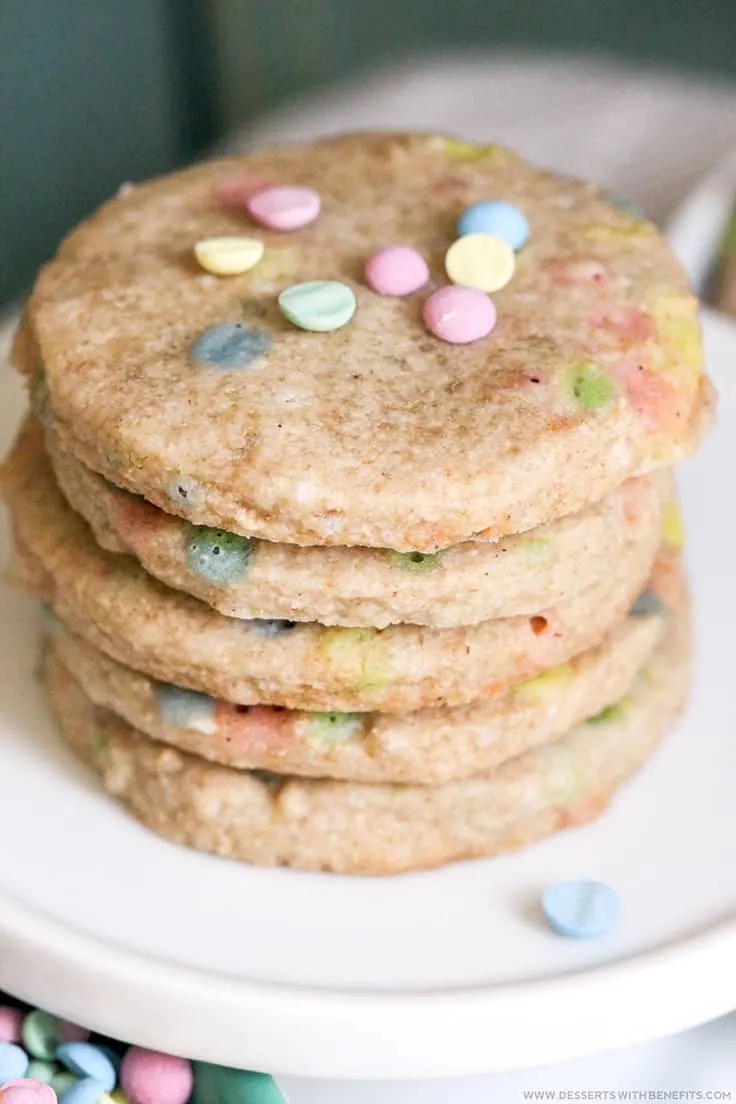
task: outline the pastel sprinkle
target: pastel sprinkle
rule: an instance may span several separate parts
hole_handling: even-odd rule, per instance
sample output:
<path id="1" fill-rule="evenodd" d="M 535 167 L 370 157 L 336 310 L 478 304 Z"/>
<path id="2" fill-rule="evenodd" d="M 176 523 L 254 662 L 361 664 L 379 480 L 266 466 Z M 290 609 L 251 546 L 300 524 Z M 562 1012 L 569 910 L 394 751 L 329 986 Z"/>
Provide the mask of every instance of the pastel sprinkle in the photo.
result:
<path id="1" fill-rule="evenodd" d="M 192 509 L 202 499 L 202 486 L 196 481 L 184 476 L 177 476 L 169 480 L 166 489 L 167 496 L 182 509 L 187 510 Z"/>
<path id="2" fill-rule="evenodd" d="M 452 344 L 467 344 L 488 336 L 495 327 L 497 316 L 494 303 L 485 293 L 475 288 L 454 285 L 440 288 L 427 298 L 423 306 L 423 319 L 428 330 L 438 338 Z"/>
<path id="3" fill-rule="evenodd" d="M 57 1018 L 44 1011 L 36 1009 L 29 1013 L 23 1021 L 22 1034 L 23 1045 L 28 1053 L 34 1058 L 49 1061 L 55 1058 L 57 1048 L 62 1041 L 60 1025 Z"/>
<path id="4" fill-rule="evenodd" d="M 672 500 L 664 506 L 661 523 L 661 534 L 663 542 L 675 550 L 681 550 L 685 541 L 685 534 L 682 516 L 677 500 Z"/>
<path id="5" fill-rule="evenodd" d="M 91 1043 L 83 1042 L 69 1042 L 61 1045 L 57 1051 L 57 1060 L 71 1072 L 82 1078 L 90 1078 L 102 1085 L 105 1092 L 109 1092 L 115 1087 L 116 1079 L 116 1071 L 108 1056 L 99 1048 Z"/>
<path id="6" fill-rule="evenodd" d="M 448 276 L 454 283 L 488 292 L 495 292 L 506 286 L 512 277 L 515 266 L 515 256 L 510 246 L 499 237 L 493 234 L 473 233 L 460 238 L 451 245 L 445 256 L 445 266 Z"/>
<path id="7" fill-rule="evenodd" d="M 0 1006 L 0 1042 L 20 1043 L 21 1039 L 22 1013 L 18 1009 L 7 1006 Z"/>
<path id="8" fill-rule="evenodd" d="M 0 1101 L 4 1104 L 56 1104 L 56 1095 L 49 1085 L 36 1079 L 20 1079 L 10 1082 L 0 1090 Z"/>
<path id="9" fill-rule="evenodd" d="M 105 1087 L 93 1078 L 83 1078 L 76 1081 L 66 1089 L 61 1096 L 59 1104 L 103 1104 L 106 1093 Z"/>
<path id="10" fill-rule="evenodd" d="M 287 1104 L 286 1099 L 277 1086 L 271 1075 L 196 1062 L 194 1066 L 195 1085 L 191 1104 Z"/>
<path id="11" fill-rule="evenodd" d="M 454 159 L 475 161 L 490 158 L 505 160 L 506 152 L 502 147 L 491 145 L 484 145 L 453 138 L 441 138 L 441 145 L 444 152 Z"/>
<path id="12" fill-rule="evenodd" d="M 655 591 L 651 589 L 645 589 L 637 599 L 629 611 L 629 616 L 640 617 L 663 613 L 665 607 L 661 599 Z"/>
<path id="13" fill-rule="evenodd" d="M 204 331 L 191 347 L 191 355 L 193 360 L 202 365 L 222 369 L 234 369 L 246 367 L 267 353 L 272 344 L 272 337 L 267 331 L 252 327 L 245 322 L 215 324 Z"/>
<path id="14" fill-rule="evenodd" d="M 625 698 L 620 701 L 605 707 L 597 713 L 587 718 L 586 723 L 594 726 L 612 723 L 621 719 L 626 711 L 627 703 Z"/>
<path id="15" fill-rule="evenodd" d="M 187 542 L 188 563 L 192 571 L 211 582 L 218 584 L 231 584 L 243 578 L 248 570 L 252 553 L 252 539 L 220 529 L 204 526 L 190 526 Z"/>
<path id="16" fill-rule="evenodd" d="M 4 1086 L 7 1082 L 25 1077 L 29 1062 L 28 1058 L 24 1050 L 15 1043 L 5 1042 L 0 1042 L 0 1086 Z"/>
<path id="17" fill-rule="evenodd" d="M 56 1072 L 57 1066 L 52 1062 L 33 1059 L 29 1064 L 26 1074 L 27 1078 L 47 1084 L 50 1084 Z"/>
<path id="18" fill-rule="evenodd" d="M 398 297 L 409 295 L 425 285 L 429 279 L 429 268 L 423 256 L 416 250 L 408 246 L 400 245 L 384 248 L 373 254 L 365 264 L 365 279 L 369 287 L 379 295 Z"/>
<path id="19" fill-rule="evenodd" d="M 187 1060 L 162 1053 L 137 1047 L 131 1047 L 125 1055 L 121 1068 L 121 1084 L 131 1104 L 186 1104 L 190 1097 L 193 1085 L 193 1076 L 191 1064 Z"/>
<path id="20" fill-rule="evenodd" d="M 73 1074 L 64 1070 L 55 1073 L 50 1083 L 51 1088 L 60 1099 L 72 1086 L 77 1084 L 80 1079 Z"/>
<path id="21" fill-rule="evenodd" d="M 333 712 L 313 712 L 305 723 L 305 734 L 308 740 L 318 743 L 339 743 L 353 738 L 362 728 L 363 721 L 361 715 L 353 713 Z"/>
<path id="22" fill-rule="evenodd" d="M 245 206 L 252 218 L 268 229 L 283 231 L 295 230 L 307 225 L 316 219 L 320 212 L 321 203 L 319 195 L 312 189 L 305 187 L 283 186 L 274 186 L 256 192 L 247 199 Z"/>
<path id="23" fill-rule="evenodd" d="M 215 716 L 216 706 L 215 700 L 207 694 L 167 683 L 157 685 L 154 695 L 155 702 L 162 720 L 167 724 L 199 732 L 204 735 L 214 735 L 217 729 L 217 724 Z"/>
<path id="24" fill-rule="evenodd" d="M 592 362 L 582 362 L 569 369 L 565 377 L 565 384 L 568 391 L 585 410 L 600 410 L 610 405 L 616 393 L 616 385 L 613 379 L 604 369 Z"/>
<path id="25" fill-rule="evenodd" d="M 291 323 L 304 330 L 316 332 L 328 332 L 341 328 L 351 320 L 357 307 L 356 298 L 351 288 L 346 284 L 336 281 L 323 280 L 302 283 L 283 290 L 278 298 L 279 306 L 283 314 Z"/>
<path id="26" fill-rule="evenodd" d="M 490 234 L 499 237 L 514 251 L 521 249 L 529 239 L 530 231 L 527 219 L 519 208 L 505 201 L 496 200 L 479 202 L 464 210 L 458 221 L 457 232 L 459 237 L 474 234 Z"/>
<path id="27" fill-rule="evenodd" d="M 406 553 L 391 552 L 390 556 L 393 563 L 404 571 L 417 574 L 424 574 L 436 570 L 440 565 L 443 553 L 423 553 L 416 551 Z"/>
<path id="28" fill-rule="evenodd" d="M 542 909 L 551 928 L 557 933 L 568 938 L 579 939 L 598 938 L 610 932 L 618 922 L 620 910 L 619 898 L 615 891 L 605 883 L 589 880 L 553 884 L 545 890 L 542 897 Z"/>
<path id="29" fill-rule="evenodd" d="M 259 262 L 264 252 L 264 243 L 254 238 L 233 236 L 199 240 L 194 247 L 194 254 L 200 266 L 208 272 L 215 275 L 236 275 L 244 273 L 251 269 Z"/>

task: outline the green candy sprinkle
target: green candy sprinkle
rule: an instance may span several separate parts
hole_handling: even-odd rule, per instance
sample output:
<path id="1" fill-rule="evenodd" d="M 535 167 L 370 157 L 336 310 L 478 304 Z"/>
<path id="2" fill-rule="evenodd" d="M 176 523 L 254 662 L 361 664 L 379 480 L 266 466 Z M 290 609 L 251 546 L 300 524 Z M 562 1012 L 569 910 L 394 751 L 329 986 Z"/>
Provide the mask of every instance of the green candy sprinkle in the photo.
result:
<path id="1" fill-rule="evenodd" d="M 253 550 L 251 539 L 219 529 L 203 526 L 190 526 L 187 538 L 187 549 L 189 566 L 197 574 L 211 582 L 222 584 L 232 584 L 242 579 L 247 573 Z"/>
<path id="2" fill-rule="evenodd" d="M 24 1048 L 32 1058 L 43 1061 L 50 1061 L 55 1059 L 57 1049 L 62 1041 L 60 1028 L 57 1019 L 49 1013 L 36 1009 L 28 1014 L 23 1021 L 22 1030 L 22 1040 Z"/>
<path id="3" fill-rule="evenodd" d="M 391 560 L 396 566 L 405 571 L 416 574 L 424 574 L 436 570 L 440 565 L 443 553 L 423 553 L 415 551 L 405 553 L 395 552 L 390 553 Z"/>
<path id="4" fill-rule="evenodd" d="M 47 1061 L 34 1059 L 29 1064 L 26 1072 L 25 1077 L 45 1084 L 50 1084 L 59 1071 L 59 1067 L 55 1063 Z"/>
<path id="5" fill-rule="evenodd" d="M 338 743 L 346 741 L 356 736 L 362 728 L 362 718 L 360 714 L 340 712 L 313 712 L 304 723 L 304 734 L 308 742 L 315 742 Z"/>
<path id="6" fill-rule="evenodd" d="M 50 1086 L 56 1094 L 59 1099 L 81 1079 L 70 1072 L 64 1071 L 55 1074 L 50 1083 Z"/>
<path id="7" fill-rule="evenodd" d="M 585 410 L 600 410 L 610 405 L 616 394 L 616 385 L 612 377 L 599 366 L 592 362 L 583 362 L 569 369 L 565 377 L 565 386 L 569 394 L 574 397 Z"/>
<path id="8" fill-rule="evenodd" d="M 194 1089 L 190 1104 L 286 1104 L 286 1100 L 271 1075 L 267 1074 L 212 1065 L 201 1062 L 194 1062 Z"/>
<path id="9" fill-rule="evenodd" d="M 323 280 L 302 283 L 283 290 L 277 299 L 283 315 L 294 325 L 304 330 L 316 332 L 328 332 L 341 328 L 351 320 L 357 307 L 355 295 L 349 286 L 338 281 Z"/>
<path id="10" fill-rule="evenodd" d="M 621 719 L 626 710 L 627 702 L 625 698 L 618 702 L 603 708 L 600 712 L 586 719 L 587 725 L 601 725 L 611 723 Z"/>
<path id="11" fill-rule="evenodd" d="M 368 691 L 381 688 L 387 684 L 388 679 L 385 644 L 376 629 L 364 628 L 334 628 L 325 630 L 321 635 L 318 646 L 320 651 L 341 674 L 343 683 L 355 692 Z"/>

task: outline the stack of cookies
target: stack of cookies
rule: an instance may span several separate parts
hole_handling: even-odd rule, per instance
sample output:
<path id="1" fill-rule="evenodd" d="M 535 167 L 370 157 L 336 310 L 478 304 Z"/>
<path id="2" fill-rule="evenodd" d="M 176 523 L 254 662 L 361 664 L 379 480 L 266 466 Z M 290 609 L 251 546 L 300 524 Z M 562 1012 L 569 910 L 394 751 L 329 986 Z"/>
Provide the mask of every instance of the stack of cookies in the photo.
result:
<path id="1" fill-rule="evenodd" d="M 65 738 L 99 775 L 102 784 L 150 828 L 181 843 L 253 863 L 372 873 L 398 872 L 505 851 L 599 814 L 612 794 L 647 758 L 683 705 L 688 685 L 689 633 L 672 465 L 694 450 L 709 423 L 713 399 L 702 365 L 695 301 L 665 243 L 651 225 L 589 185 L 535 170 L 508 151 L 434 135 L 355 135 L 208 164 L 122 192 L 68 237 L 36 282 L 15 342 L 15 363 L 29 377 L 32 411 L 4 468 L 3 489 L 13 520 L 18 578 L 47 602 L 42 679 Z"/>

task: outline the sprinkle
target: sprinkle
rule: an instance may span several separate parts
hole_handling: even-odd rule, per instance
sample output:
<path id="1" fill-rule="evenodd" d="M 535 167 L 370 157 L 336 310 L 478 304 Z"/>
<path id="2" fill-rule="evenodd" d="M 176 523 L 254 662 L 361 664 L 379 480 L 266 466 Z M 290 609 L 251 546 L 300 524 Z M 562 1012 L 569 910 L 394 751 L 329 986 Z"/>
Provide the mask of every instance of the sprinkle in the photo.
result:
<path id="1" fill-rule="evenodd" d="M 283 290 L 278 298 L 279 306 L 284 316 L 294 325 L 304 330 L 316 332 L 328 332 L 341 328 L 351 320 L 357 307 L 356 298 L 351 288 L 346 284 L 336 281 L 323 280 L 302 283 Z"/>
<path id="2" fill-rule="evenodd" d="M 277 1086 L 271 1075 L 267 1074 L 195 1062 L 194 1066 L 195 1086 L 193 1098 L 199 1104 L 223 1104 L 227 1102 L 243 1104 L 287 1104 L 286 1099 Z M 276 785 L 280 785 L 282 780 L 277 777 Z M 270 778 L 266 784 L 274 785 Z"/>
<path id="3" fill-rule="evenodd" d="M 157 686 L 154 695 L 155 702 L 162 720 L 166 724 L 196 731 L 204 735 L 214 735 L 217 730 L 215 717 L 216 705 L 215 700 L 207 694 L 172 684 L 162 683 Z"/>
<path id="4" fill-rule="evenodd" d="M 49 1085 L 37 1079 L 15 1079 L 0 1090 L 0 1101 L 4 1104 L 56 1104 L 56 1095 Z"/>
<path id="5" fill-rule="evenodd" d="M 625 713 L 628 703 L 627 699 L 621 699 L 621 700 L 604 708 L 597 713 L 587 718 L 585 723 L 594 726 L 612 723 L 621 719 Z"/>
<path id="6" fill-rule="evenodd" d="M 110 1092 L 115 1087 L 116 1079 L 116 1071 L 108 1056 L 98 1047 L 90 1043 L 84 1042 L 69 1042 L 61 1045 L 57 1051 L 57 1060 L 71 1072 L 79 1077 L 92 1079 L 102 1086 L 105 1092 Z"/>
<path id="7" fill-rule="evenodd" d="M 125 1055 L 121 1068 L 121 1083 L 131 1104 L 186 1104 L 190 1097 L 193 1085 L 193 1076 L 191 1064 L 187 1060 L 158 1052 L 137 1047 L 131 1047 Z"/>
<path id="8" fill-rule="evenodd" d="M 178 476 L 169 480 L 166 489 L 167 496 L 182 509 L 187 510 L 192 509 L 202 498 L 202 486 L 196 481 L 185 476 Z"/>
<path id="9" fill-rule="evenodd" d="M 508 202 L 500 201 L 483 201 L 475 204 L 465 210 L 458 220 L 457 233 L 460 237 L 478 233 L 495 235 L 503 240 L 512 250 L 517 251 L 523 247 L 528 240 L 530 232 L 528 221 L 521 210 Z"/>
<path id="10" fill-rule="evenodd" d="M 305 187 L 275 186 L 257 192 L 249 197 L 246 202 L 246 209 L 253 219 L 269 229 L 284 231 L 296 230 L 307 225 L 316 219 L 320 212 L 321 203 L 319 195 L 312 189 Z"/>
<path id="11" fill-rule="evenodd" d="M 247 619 L 246 624 L 262 635 L 268 637 L 273 637 L 285 634 L 296 628 L 296 622 L 291 621 L 284 619 L 256 619 Z"/>
<path id="12" fill-rule="evenodd" d="M 24 1050 L 15 1043 L 5 1042 L 0 1042 L 0 1087 L 10 1081 L 25 1077 L 29 1061 Z"/>
<path id="13" fill-rule="evenodd" d="M 612 888 L 603 883 L 588 880 L 554 884 L 546 889 L 542 897 L 542 908 L 547 921 L 555 932 L 568 938 L 579 939 L 598 938 L 610 932 L 618 921 L 620 910 L 619 897 Z"/>
<path id="14" fill-rule="evenodd" d="M 361 731 L 363 724 L 362 715 L 353 713 L 335 712 L 314 712 L 309 715 L 304 724 L 304 734 L 308 742 L 333 744 L 346 741 L 354 737 Z"/>
<path id="15" fill-rule="evenodd" d="M 616 385 L 612 377 L 599 366 L 592 362 L 583 362 L 574 366 L 567 371 L 565 377 L 565 386 L 569 394 L 575 398 L 581 407 L 587 410 L 600 410 L 610 405 L 616 395 Z"/>
<path id="16" fill-rule="evenodd" d="M 629 616 L 638 617 L 642 617 L 662 613 L 665 607 L 661 599 L 654 590 L 647 588 L 637 599 L 629 611 Z"/>
<path id="17" fill-rule="evenodd" d="M 476 289 L 457 285 L 440 288 L 427 299 L 423 306 L 423 319 L 428 330 L 438 338 L 452 344 L 467 344 L 488 336 L 494 328 L 497 316 L 494 303 L 486 294 Z"/>
<path id="18" fill-rule="evenodd" d="M 21 1027 L 23 1018 L 21 1013 L 18 1009 L 8 1006 L 0 1006 L 0 1042 L 19 1043 L 21 1040 Z M 44 607 L 44 614 L 47 608 Z"/>
<path id="19" fill-rule="evenodd" d="M 204 331 L 191 347 L 191 358 L 201 365 L 223 369 L 235 369 L 245 367 L 266 354 L 272 343 L 272 337 L 267 331 L 255 328 L 244 322 L 215 324 Z"/>
<path id="20" fill-rule="evenodd" d="M 264 243 L 256 239 L 247 237 L 220 237 L 199 240 L 194 247 L 195 257 L 202 268 L 215 275 L 236 275 L 244 273 L 254 267 L 263 256 Z"/>
<path id="21" fill-rule="evenodd" d="M 661 534 L 663 542 L 671 548 L 679 551 L 684 547 L 685 535 L 682 515 L 677 501 L 673 499 L 666 504 L 663 510 L 661 522 Z"/>
<path id="22" fill-rule="evenodd" d="M 392 551 L 390 555 L 392 562 L 398 567 L 407 572 L 418 574 L 424 574 L 436 570 L 440 565 L 443 553 L 423 553 L 416 551 L 405 553 Z"/>
<path id="23" fill-rule="evenodd" d="M 426 284 L 429 279 L 429 268 L 423 256 L 416 250 L 408 246 L 399 245 L 384 248 L 373 254 L 365 264 L 365 279 L 369 287 L 378 294 L 386 296 L 399 297 L 411 294 Z"/>
<path id="24" fill-rule="evenodd" d="M 230 584 L 238 581 L 246 575 L 252 554 L 252 540 L 227 531 L 206 526 L 191 526 L 187 542 L 188 562 L 192 571 L 211 582 L 219 584 Z"/>
<path id="25" fill-rule="evenodd" d="M 499 237 L 493 234 L 473 233 L 460 238 L 448 249 L 445 258 L 445 266 L 448 276 L 454 283 L 488 292 L 498 291 L 510 281 L 515 267 L 515 258 L 512 249 Z"/>

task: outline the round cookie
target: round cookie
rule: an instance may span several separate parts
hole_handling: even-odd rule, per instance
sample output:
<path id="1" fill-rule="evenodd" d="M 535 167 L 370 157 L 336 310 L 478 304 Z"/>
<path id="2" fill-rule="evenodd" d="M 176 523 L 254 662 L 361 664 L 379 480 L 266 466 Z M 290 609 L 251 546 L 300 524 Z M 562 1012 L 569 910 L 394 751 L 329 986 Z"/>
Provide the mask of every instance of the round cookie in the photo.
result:
<path id="1" fill-rule="evenodd" d="M 16 362 L 27 371 L 45 373 L 43 407 L 65 449 L 116 483 L 191 521 L 273 541 L 431 551 L 480 535 L 496 539 L 568 515 L 609 494 L 628 477 L 675 462 L 692 451 L 708 424 L 713 396 L 703 369 L 695 302 L 679 266 L 656 228 L 611 205 L 595 187 L 532 168 L 505 149 L 474 147 L 434 134 L 362 134 L 270 149 L 206 164 L 125 191 L 73 232 L 37 279 L 16 346 Z M 488 338 L 453 346 L 426 331 L 421 306 L 446 280 L 444 260 L 463 209 L 492 198 L 518 207 L 530 226 L 529 240 L 516 255 L 514 278 L 494 296 L 497 324 Z M 293 233 L 257 228 L 266 250 L 260 262 L 243 275 L 221 278 L 201 274 L 191 252 L 198 240 L 254 232 L 245 209 L 216 202 L 217 187 L 237 175 L 257 188 L 264 183 L 312 188 L 322 199 L 318 219 Z M 279 310 L 279 298 L 289 287 L 322 281 L 347 287 L 358 301 L 354 318 L 334 332 L 311 332 L 291 323 Z M 364 263 L 376 250 L 399 243 L 422 253 L 431 269 L 428 287 L 402 299 L 378 294 L 363 282 Z"/>
<path id="2" fill-rule="evenodd" d="M 363 628 L 325 628 L 317 624 L 228 619 L 190 596 L 168 588 L 146 574 L 134 559 L 105 552 L 97 545 L 87 525 L 70 509 L 57 486 L 36 427 L 28 424 L 4 469 L 3 481 L 12 516 L 18 555 L 41 578 L 38 590 L 71 629 L 119 661 L 154 677 L 245 705 L 259 703 L 314 710 L 406 712 L 442 704 L 454 705 L 494 696 L 511 683 L 539 673 L 596 644 L 626 612 L 645 585 L 655 555 L 652 542 L 635 541 L 623 551 L 607 579 L 573 599 L 531 616 L 503 619 L 468 627 L 432 629 L 402 624 L 382 630 Z"/>
<path id="3" fill-rule="evenodd" d="M 374 713 L 299 712 L 263 706 L 239 707 L 171 684 L 159 683 L 109 657 L 63 627 L 63 623 L 51 614 L 48 627 L 49 645 L 94 704 L 109 709 L 152 738 L 224 766 L 354 781 L 434 784 L 487 771 L 530 748 L 547 744 L 590 716 L 597 715 L 624 696 L 662 636 L 665 620 L 663 609 L 649 614 L 632 614 L 612 630 L 600 645 L 530 680 L 515 685 L 498 698 L 453 709 L 441 708 L 402 715 Z"/>
<path id="4" fill-rule="evenodd" d="M 69 504 L 89 522 L 98 543 L 107 550 L 133 554 L 149 574 L 206 602 L 226 616 L 313 621 L 326 625 L 385 628 L 388 624 L 409 623 L 440 627 L 474 624 L 484 620 L 528 614 L 569 599 L 598 581 L 631 541 L 655 533 L 659 524 L 662 481 L 651 476 L 630 480 L 606 499 L 576 514 L 518 536 L 513 535 L 496 542 L 467 542 L 431 555 L 362 548 L 301 547 L 226 535 L 226 539 L 245 552 L 225 582 L 209 563 L 199 564 L 196 553 L 202 530 L 130 493 L 120 490 L 62 449 L 51 431 L 45 440 L 58 482 Z M 203 539 L 211 539 L 207 528 Z"/>
<path id="5" fill-rule="evenodd" d="M 682 708 L 690 685 L 690 637 L 687 613 L 679 609 L 663 647 L 642 674 L 620 708 L 581 725 L 556 742 L 508 761 L 494 772 L 439 786 L 404 786 L 296 779 L 217 766 L 151 741 L 110 712 L 94 706 L 55 655 L 46 656 L 44 679 L 53 707 L 68 742 L 97 772 L 105 789 L 122 801 L 146 826 L 180 844 L 260 865 L 281 865 L 359 874 L 393 874 L 516 849 L 562 828 L 583 823 L 601 814 L 614 792 L 646 761 Z"/>

